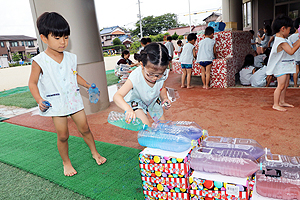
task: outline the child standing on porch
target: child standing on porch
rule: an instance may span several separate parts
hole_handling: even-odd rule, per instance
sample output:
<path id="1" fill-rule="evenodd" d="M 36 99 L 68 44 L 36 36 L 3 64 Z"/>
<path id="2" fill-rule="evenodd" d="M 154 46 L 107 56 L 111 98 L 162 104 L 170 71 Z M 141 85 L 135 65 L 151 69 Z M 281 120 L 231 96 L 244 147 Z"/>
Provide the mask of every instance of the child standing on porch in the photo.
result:
<path id="1" fill-rule="evenodd" d="M 60 14 L 53 12 L 44 12 L 37 20 L 37 26 L 41 39 L 47 46 L 46 50 L 33 58 L 31 74 L 28 85 L 33 97 L 34 97 L 39 106 L 41 116 L 51 116 L 57 132 L 57 147 L 63 162 L 65 176 L 72 176 L 78 173 L 76 172 L 71 163 L 68 152 L 68 140 L 69 136 L 68 127 L 68 115 L 72 118 L 86 143 L 90 148 L 92 156 L 98 165 L 105 163 L 106 159 L 99 154 L 96 148 L 93 136 L 89 128 L 84 110 L 82 99 L 79 92 L 78 84 L 88 88 L 91 86 L 76 72 L 77 64 L 77 58 L 75 54 L 64 51 L 67 47 L 70 33 L 70 29 L 68 23 Z M 47 107 L 43 102 L 45 101 L 50 102 L 51 108 L 46 111 Z"/>
<path id="2" fill-rule="evenodd" d="M 283 15 L 279 15 L 272 23 L 272 27 L 276 35 L 272 49 L 270 55 L 267 66 L 266 73 L 268 75 L 274 75 L 277 79 L 278 85 L 274 92 L 274 103 L 272 108 L 279 111 L 286 111 L 285 107 L 294 107 L 293 105 L 286 103 L 285 99 L 287 87 L 289 86 L 289 80 L 290 74 L 296 72 L 296 66 L 294 54 L 300 46 L 299 38 L 293 45 L 286 39 L 289 36 L 290 30 L 293 25 L 292 19 L 288 17 Z"/>

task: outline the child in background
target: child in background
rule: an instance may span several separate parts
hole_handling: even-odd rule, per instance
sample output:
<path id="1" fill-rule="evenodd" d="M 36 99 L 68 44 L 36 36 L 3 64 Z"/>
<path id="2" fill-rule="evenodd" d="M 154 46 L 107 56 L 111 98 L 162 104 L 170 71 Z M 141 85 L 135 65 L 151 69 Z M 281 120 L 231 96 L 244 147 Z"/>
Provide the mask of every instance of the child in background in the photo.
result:
<path id="1" fill-rule="evenodd" d="M 183 46 L 183 49 L 180 57 L 179 60 L 181 63 L 182 70 L 183 72 L 181 80 L 181 88 L 187 87 L 188 89 L 191 88 L 192 88 L 191 83 L 192 66 L 193 60 L 196 56 L 195 46 L 194 45 L 196 41 L 197 37 L 195 33 L 190 33 L 187 38 L 188 39 L 188 43 Z M 185 86 L 185 79 L 187 76 L 187 86 Z"/>
<path id="2" fill-rule="evenodd" d="M 117 65 L 124 64 L 126 64 L 130 66 L 131 67 L 137 66 L 140 64 L 138 63 L 134 63 L 129 59 L 130 55 L 130 52 L 128 50 L 124 50 L 121 55 L 121 58 L 118 60 Z"/>
<path id="3" fill-rule="evenodd" d="M 274 75 L 277 79 L 277 86 L 274 92 L 274 103 L 272 108 L 279 111 L 286 111 L 285 107 L 294 107 L 294 106 L 285 102 L 286 92 L 287 88 L 289 85 L 289 81 L 290 73 L 296 73 L 296 67 L 294 54 L 300 46 L 299 38 L 293 45 L 286 39 L 289 36 L 290 30 L 293 25 L 292 19 L 288 17 L 283 15 L 279 15 L 272 23 L 272 27 L 276 35 L 269 59 L 266 72 L 267 75 Z"/>
<path id="4" fill-rule="evenodd" d="M 144 48 L 147 44 L 148 42 L 147 38 L 143 38 L 140 40 L 141 46 L 138 52 L 137 51 L 138 55 Z"/>
<path id="5" fill-rule="evenodd" d="M 242 68 L 239 73 L 240 77 L 240 81 L 242 85 L 247 86 L 251 85 L 250 80 L 250 79 L 252 75 L 255 71 L 254 62 L 254 56 L 251 54 L 247 54 L 245 58 L 244 63 L 242 67 Z"/>
<path id="6" fill-rule="evenodd" d="M 173 56 L 175 48 L 172 42 L 172 37 L 170 36 L 167 37 L 167 43 L 166 41 L 165 45 L 168 50 L 169 55 L 171 58 L 172 60 L 173 58 Z M 169 66 L 171 72 L 172 70 L 172 64 L 170 61 Z"/>
<path id="7" fill-rule="evenodd" d="M 263 66 L 256 71 L 250 78 L 250 82 L 252 87 L 266 87 L 264 86 L 269 87 L 267 86 L 271 83 L 269 81 L 268 85 L 266 79 L 267 78 L 266 71 L 266 66 L 268 61 L 268 57 L 267 57 L 264 59 Z M 268 80 L 270 80 L 269 78 Z"/>
<path id="8" fill-rule="evenodd" d="M 255 55 L 257 55 L 257 46 L 255 46 L 259 43 L 257 41 L 256 43 L 256 38 L 254 37 L 255 33 L 253 30 L 248 31 L 250 32 L 252 36 L 251 39 L 251 46 L 254 51 L 255 51 Z"/>
<path id="9" fill-rule="evenodd" d="M 272 30 L 270 26 L 268 25 L 266 25 L 263 30 L 264 32 L 263 36 L 261 38 L 259 34 L 258 35 L 259 39 L 261 40 L 261 44 L 259 45 L 260 51 L 260 53 L 264 52 L 267 47 L 268 47 L 268 43 L 272 35 Z"/>
<path id="10" fill-rule="evenodd" d="M 91 150 L 92 156 L 96 161 L 98 165 L 100 165 L 106 162 L 106 158 L 100 156 L 96 148 L 93 136 L 89 128 L 84 110 L 82 99 L 79 92 L 78 84 L 88 88 L 91 86 L 76 72 L 77 64 L 77 58 L 75 54 L 64 51 L 67 47 L 70 33 L 70 29 L 67 21 L 60 15 L 54 12 L 44 12 L 37 20 L 37 26 L 42 41 L 47 45 L 47 49 L 33 58 L 32 67 L 29 83 L 29 88 L 32 94 L 39 106 L 41 116 L 51 116 L 53 120 L 57 133 L 57 144 L 58 150 L 63 161 L 64 171 L 65 176 L 72 176 L 78 173 L 72 166 L 68 153 L 68 140 L 69 136 L 68 127 L 68 115 L 72 118 L 85 141 Z M 52 107 L 46 112 L 44 112 L 47 107 L 42 103 L 46 100 L 50 102 Z"/>
<path id="11" fill-rule="evenodd" d="M 167 94 L 167 90 L 165 87 L 165 80 L 167 79 L 169 71 L 167 68 L 171 58 L 166 47 L 162 44 L 158 43 L 152 43 L 145 46 L 144 50 L 141 51 L 139 60 L 142 62 L 142 65 L 134 70 L 129 76 L 127 80 L 121 88 L 114 95 L 113 99 L 117 106 L 118 106 L 125 111 L 126 119 L 127 122 L 135 121 L 136 117 L 140 118 L 144 124 L 151 126 L 150 122 L 147 116 L 148 111 L 150 115 L 154 121 L 161 120 L 165 120 L 162 105 L 168 104 L 167 105 L 169 108 L 171 102 L 168 98 Z"/>
<path id="12" fill-rule="evenodd" d="M 215 40 L 213 40 L 214 35 L 214 31 L 213 27 L 208 26 L 205 30 L 205 38 L 199 42 L 199 46 L 197 55 L 197 59 L 196 62 L 199 62 L 201 69 L 201 76 L 203 84 L 203 88 L 205 89 L 209 89 L 210 88 L 209 84 L 210 80 L 210 73 L 214 57 L 216 57 L 216 53 Z"/>
<path id="13" fill-rule="evenodd" d="M 178 53 L 178 59 L 179 59 L 182 52 L 183 46 L 183 44 L 181 40 L 178 40 L 177 43 L 178 47 L 178 51 L 175 51 L 175 53 Z"/>
<path id="14" fill-rule="evenodd" d="M 295 55 L 296 67 L 296 73 L 293 74 L 294 86 L 295 87 L 297 87 L 298 75 L 299 71 L 300 59 L 300 51 L 299 49 L 293 54 Z M 299 34 L 298 30 L 300 22 L 300 18 L 298 18 L 294 21 L 294 25 L 295 33 L 290 36 L 289 36 L 288 40 L 293 44 L 299 39 Z"/>

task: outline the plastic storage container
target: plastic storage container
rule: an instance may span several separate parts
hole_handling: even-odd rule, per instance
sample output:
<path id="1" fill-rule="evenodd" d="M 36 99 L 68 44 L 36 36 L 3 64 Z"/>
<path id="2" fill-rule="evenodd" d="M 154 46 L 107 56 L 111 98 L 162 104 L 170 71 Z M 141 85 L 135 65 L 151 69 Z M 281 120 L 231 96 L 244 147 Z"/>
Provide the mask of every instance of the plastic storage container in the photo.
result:
<path id="1" fill-rule="evenodd" d="M 157 130 L 159 130 L 163 132 L 175 135 L 177 135 L 179 134 L 188 138 L 192 140 L 196 140 L 200 138 L 200 137 L 204 135 L 205 135 L 207 138 L 208 134 L 207 130 L 202 129 L 197 123 L 189 121 L 170 121 L 162 120 L 152 124 L 152 129 Z"/>
<path id="2" fill-rule="evenodd" d="M 260 162 L 260 170 L 256 174 L 256 192 L 262 196 L 279 199 L 291 200 L 296 199 L 300 200 L 300 157 L 294 157 L 283 155 L 271 154 L 269 150 L 266 149 L 266 153 L 265 156 L 261 157 Z"/>
<path id="3" fill-rule="evenodd" d="M 137 118 L 136 119 L 134 123 L 131 121 L 130 123 L 126 123 L 125 120 L 125 114 L 113 111 L 112 111 L 109 113 L 108 120 L 109 123 L 122 128 L 129 130 L 138 131 L 144 128 L 145 129 L 149 128 L 148 127 L 148 126 L 141 121 L 141 119 Z"/>
<path id="4" fill-rule="evenodd" d="M 241 150 L 249 154 L 255 158 L 256 160 L 264 154 L 264 150 L 262 146 L 259 143 L 252 139 L 234 138 L 229 137 L 213 136 L 208 136 L 201 142 L 201 146 L 210 148 L 225 149 Z"/>
<path id="5" fill-rule="evenodd" d="M 89 93 L 89 101 L 92 103 L 97 103 L 99 99 L 100 93 L 99 89 L 98 89 L 94 83 L 92 83 L 91 86 L 88 91 Z"/>
<path id="6" fill-rule="evenodd" d="M 145 147 L 155 148 L 168 151 L 177 152 L 182 152 L 187 150 L 193 146 L 197 145 L 197 141 L 196 140 L 192 140 L 180 134 L 174 135 L 159 129 L 153 130 L 143 130 L 139 131 L 138 136 L 138 141 L 141 146 L 147 146 Z"/>
<path id="7" fill-rule="evenodd" d="M 191 154 L 191 160 L 190 164 L 191 168 L 197 171 L 207 172 L 214 173 L 219 173 L 225 175 L 233 176 L 238 177 L 246 177 L 250 176 L 255 173 L 259 169 L 259 165 L 255 158 L 243 151 L 230 149 L 218 149 L 202 147 L 198 147 L 193 150 Z"/>

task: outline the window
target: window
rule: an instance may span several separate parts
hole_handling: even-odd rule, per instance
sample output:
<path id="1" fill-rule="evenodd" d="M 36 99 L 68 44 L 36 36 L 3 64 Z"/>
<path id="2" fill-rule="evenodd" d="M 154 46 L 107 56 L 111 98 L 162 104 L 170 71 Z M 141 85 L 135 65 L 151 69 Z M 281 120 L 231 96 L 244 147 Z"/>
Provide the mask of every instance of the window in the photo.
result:
<path id="1" fill-rule="evenodd" d="M 249 1 L 244 3 L 243 4 L 243 27 L 250 27 L 252 23 L 252 14 L 251 1 Z"/>
<path id="2" fill-rule="evenodd" d="M 22 46 L 24 46 L 24 41 L 21 41 Z"/>
<path id="3" fill-rule="evenodd" d="M 10 45 L 11 47 L 15 47 L 19 46 L 17 41 L 13 42 L 10 42 Z"/>
<path id="4" fill-rule="evenodd" d="M 0 42 L 1 47 L 4 47 L 4 42 Z"/>
<path id="5" fill-rule="evenodd" d="M 31 47 L 35 46 L 34 45 L 33 41 L 27 41 L 27 45 L 25 46 Z"/>
<path id="6" fill-rule="evenodd" d="M 111 38 L 110 34 L 109 36 L 108 34 L 106 37 L 106 40 L 110 40 Z"/>

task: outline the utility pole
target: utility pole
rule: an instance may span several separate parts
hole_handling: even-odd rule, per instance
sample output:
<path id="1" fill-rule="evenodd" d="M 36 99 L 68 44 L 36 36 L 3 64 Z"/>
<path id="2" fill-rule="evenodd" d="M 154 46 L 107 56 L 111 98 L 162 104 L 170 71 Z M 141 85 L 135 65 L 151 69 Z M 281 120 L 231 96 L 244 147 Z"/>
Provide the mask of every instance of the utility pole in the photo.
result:
<path id="1" fill-rule="evenodd" d="M 190 30 L 190 34 L 191 32 L 191 19 L 190 6 L 190 0 L 188 0 L 189 8 L 189 20 Z"/>
<path id="2" fill-rule="evenodd" d="M 142 29 L 142 20 L 140 6 L 140 0 L 138 0 L 139 12 L 139 16 L 138 14 L 140 21 L 140 32 L 141 38 L 143 38 Z"/>

